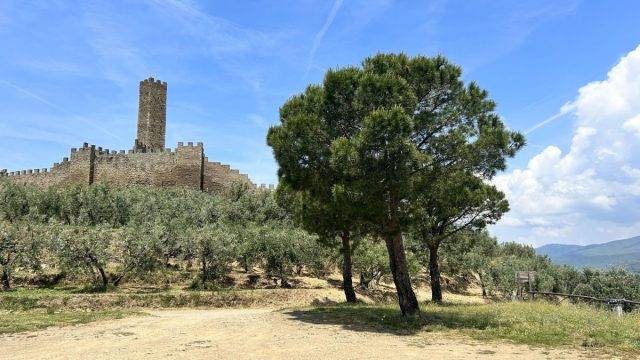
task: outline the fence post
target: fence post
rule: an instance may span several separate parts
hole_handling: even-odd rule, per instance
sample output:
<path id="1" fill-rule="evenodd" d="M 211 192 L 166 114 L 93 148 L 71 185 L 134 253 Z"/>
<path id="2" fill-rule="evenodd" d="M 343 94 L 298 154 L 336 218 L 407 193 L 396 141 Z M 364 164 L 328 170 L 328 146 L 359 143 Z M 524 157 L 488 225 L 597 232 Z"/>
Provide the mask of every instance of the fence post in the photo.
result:
<path id="1" fill-rule="evenodd" d="M 616 303 L 613 309 L 615 313 L 618 317 L 621 317 L 623 314 L 623 307 L 621 303 Z"/>

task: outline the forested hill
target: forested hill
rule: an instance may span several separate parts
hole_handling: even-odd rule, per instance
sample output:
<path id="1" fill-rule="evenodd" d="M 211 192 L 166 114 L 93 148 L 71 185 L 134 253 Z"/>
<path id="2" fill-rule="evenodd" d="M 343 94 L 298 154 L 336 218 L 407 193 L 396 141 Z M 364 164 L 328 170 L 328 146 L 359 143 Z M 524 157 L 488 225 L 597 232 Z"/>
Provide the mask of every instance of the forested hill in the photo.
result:
<path id="1" fill-rule="evenodd" d="M 640 235 L 632 238 L 585 246 L 575 245 L 571 245 L 551 244 L 542 246 L 536 249 L 536 253 L 549 256 L 551 260 L 557 263 L 572 265 L 578 267 L 584 267 L 605 268 L 615 266 L 621 266 L 636 272 L 640 272 Z"/>

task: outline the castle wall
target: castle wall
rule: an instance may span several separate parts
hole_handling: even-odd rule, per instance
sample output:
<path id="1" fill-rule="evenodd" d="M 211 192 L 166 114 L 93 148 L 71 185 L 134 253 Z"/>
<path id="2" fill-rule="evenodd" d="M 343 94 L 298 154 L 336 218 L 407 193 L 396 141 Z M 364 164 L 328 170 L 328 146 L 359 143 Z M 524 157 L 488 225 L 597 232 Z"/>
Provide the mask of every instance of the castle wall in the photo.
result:
<path id="1" fill-rule="evenodd" d="M 242 174 L 226 165 L 210 161 L 205 157 L 202 142 L 195 145 L 191 142 L 186 145 L 180 142 L 175 150 L 165 149 L 167 83 L 149 78 L 140 82 L 139 93 L 139 106 L 137 128 L 137 137 L 133 150 L 112 151 L 84 143 L 80 149 L 71 148 L 71 155 L 60 163 L 55 163 L 51 169 L 36 169 L 11 172 L 0 170 L 0 177 L 10 179 L 15 182 L 43 187 L 76 184 L 92 184 L 96 182 L 107 182 L 122 186 L 136 184 L 162 187 L 179 186 L 211 192 L 217 192 L 235 182 L 243 182 L 254 187 L 247 175 Z"/>
<path id="2" fill-rule="evenodd" d="M 245 183 L 253 187 L 255 187 L 247 175 L 241 173 L 237 170 L 231 169 L 229 165 L 222 164 L 218 162 L 209 162 L 207 158 L 205 158 L 203 172 L 203 190 L 212 193 L 218 192 L 236 182 Z"/>
<path id="3" fill-rule="evenodd" d="M 147 152 L 130 152 L 126 154 L 113 154 L 97 156 L 95 160 L 94 175 L 94 182 L 108 182 L 118 185 L 136 184 L 163 187 L 168 186 L 180 186 L 195 189 L 201 189 L 201 176 L 202 170 L 203 148 L 201 143 L 194 145 L 190 143 L 184 147 L 181 143 L 174 152 L 170 150 Z"/>
<path id="4" fill-rule="evenodd" d="M 179 186 L 214 193 L 221 191 L 235 182 L 241 182 L 255 187 L 247 175 L 218 162 L 211 162 L 205 157 L 202 143 L 184 145 L 180 142 L 175 150 L 166 149 L 162 151 L 111 151 L 86 144 L 80 149 L 72 149 L 70 158 L 64 158 L 62 162 L 54 164 L 51 169 L 34 169 L 15 172 L 2 172 L 0 175 L 18 183 L 44 187 L 77 184 L 90 184 L 98 182 L 107 182 L 119 186 L 125 186 L 134 184 L 161 187 Z"/>
<path id="5" fill-rule="evenodd" d="M 70 158 L 64 158 L 61 163 L 56 163 L 49 169 L 31 169 L 8 173 L 7 175 L 12 181 L 23 184 L 28 184 L 41 187 L 57 186 L 69 184 L 90 184 L 91 164 L 95 150 L 88 147 L 77 150 L 73 147 Z"/>

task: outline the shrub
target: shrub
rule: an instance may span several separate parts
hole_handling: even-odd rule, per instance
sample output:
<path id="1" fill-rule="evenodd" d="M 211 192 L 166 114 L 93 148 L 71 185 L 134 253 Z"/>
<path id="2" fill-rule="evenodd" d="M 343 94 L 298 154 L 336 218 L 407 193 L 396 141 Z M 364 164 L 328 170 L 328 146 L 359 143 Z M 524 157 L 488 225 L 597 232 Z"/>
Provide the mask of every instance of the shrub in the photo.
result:
<path id="1" fill-rule="evenodd" d="M 94 288 L 102 290 L 106 290 L 108 283 L 108 279 L 106 271 L 106 265 L 112 258 L 112 243 L 113 237 L 109 229 L 103 226 L 92 227 L 74 226 L 61 226 L 57 232 L 53 237 L 51 244 L 55 252 L 60 266 L 68 272 L 84 272 L 92 275 L 95 279 Z"/>
<path id="2" fill-rule="evenodd" d="M 194 232 L 195 243 L 198 258 L 200 262 L 200 279 L 204 285 L 211 284 L 220 284 L 231 271 L 231 264 L 235 257 L 235 251 L 236 243 L 235 234 L 225 227 L 210 225 Z"/>
<path id="3" fill-rule="evenodd" d="M 42 236 L 40 233 L 41 229 L 27 223 L 10 223 L 6 221 L 0 221 L 0 266 L 2 286 L 3 291 L 11 289 L 11 280 L 13 272 L 20 267 L 27 269 L 36 269 L 40 268 L 41 254 L 43 247 Z"/>
<path id="4" fill-rule="evenodd" d="M 377 286 L 381 279 L 390 273 L 389 261 L 387 251 L 385 245 L 382 241 L 374 241 L 371 237 L 366 237 L 355 247 L 353 259 L 354 269 L 360 276 L 360 288 L 367 289 L 373 286 Z"/>

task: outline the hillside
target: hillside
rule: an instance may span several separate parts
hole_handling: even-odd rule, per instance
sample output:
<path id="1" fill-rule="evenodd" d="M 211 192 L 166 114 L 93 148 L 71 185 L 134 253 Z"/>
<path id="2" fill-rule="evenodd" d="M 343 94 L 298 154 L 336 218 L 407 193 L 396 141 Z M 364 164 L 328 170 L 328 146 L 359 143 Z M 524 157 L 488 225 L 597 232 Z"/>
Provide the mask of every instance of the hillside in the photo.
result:
<path id="1" fill-rule="evenodd" d="M 619 240 L 598 244 L 584 246 L 576 245 L 571 245 L 551 244 L 542 246 L 536 249 L 536 252 L 541 255 L 547 255 L 553 261 L 558 263 L 572 265 L 578 267 L 586 267 L 605 268 L 615 266 L 621 266 L 631 270 L 640 272 L 640 236 Z"/>

